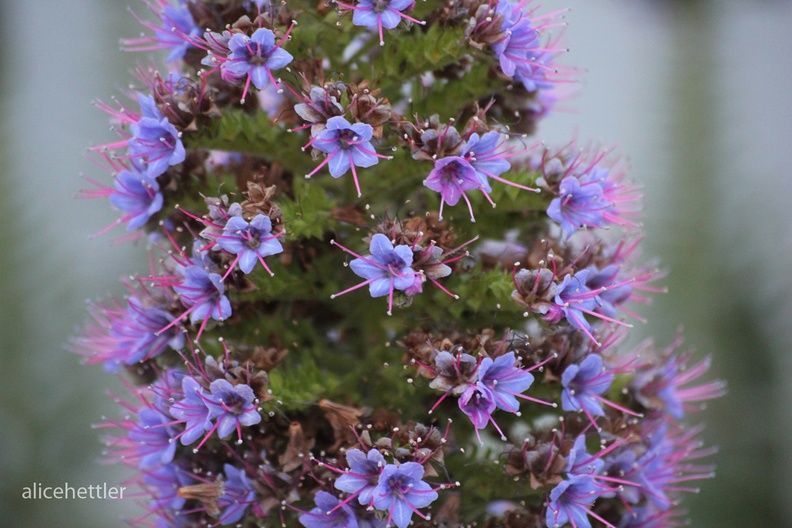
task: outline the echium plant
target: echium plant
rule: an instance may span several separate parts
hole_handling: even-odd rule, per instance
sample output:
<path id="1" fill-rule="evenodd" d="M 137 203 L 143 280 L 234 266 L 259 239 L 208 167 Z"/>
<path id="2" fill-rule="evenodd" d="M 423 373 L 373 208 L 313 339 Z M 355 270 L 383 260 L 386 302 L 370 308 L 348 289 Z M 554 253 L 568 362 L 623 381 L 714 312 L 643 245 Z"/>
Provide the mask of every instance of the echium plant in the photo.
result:
<path id="1" fill-rule="evenodd" d="M 648 343 L 624 350 L 623 340 L 652 294 L 660 292 L 663 273 L 640 255 L 641 189 L 625 177 L 624 164 L 605 150 L 569 144 L 555 149 L 530 138 L 576 78 L 576 69 L 559 64 L 564 11 L 546 12 L 524 0 L 177 1 L 145 0 L 142 36 L 122 42 L 127 51 L 163 50 L 164 66 L 140 66 L 132 89 L 111 103 L 98 103 L 114 122 L 118 140 L 91 150 L 112 175 L 112 183 L 93 182 L 83 195 L 108 198 L 132 238 L 148 241 L 151 266 L 125 282 L 126 298 L 92 305 L 90 321 L 70 346 L 86 359 L 122 376 L 129 390 L 122 419 L 106 421 L 108 457 L 133 469 L 145 512 L 131 522 L 142 526 L 489 527 L 662 528 L 683 523 L 682 495 L 712 473 L 698 427 L 687 425 L 688 415 L 725 391 L 723 382 L 702 380 L 710 364 L 681 351 L 679 339 L 663 351 Z"/>

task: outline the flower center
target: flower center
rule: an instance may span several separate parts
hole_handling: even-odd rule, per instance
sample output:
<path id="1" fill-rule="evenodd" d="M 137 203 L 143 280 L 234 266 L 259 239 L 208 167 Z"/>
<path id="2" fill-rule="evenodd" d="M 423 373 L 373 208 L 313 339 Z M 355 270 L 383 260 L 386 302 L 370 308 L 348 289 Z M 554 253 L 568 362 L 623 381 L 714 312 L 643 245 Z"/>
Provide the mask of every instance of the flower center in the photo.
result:
<path id="1" fill-rule="evenodd" d="M 261 44 L 254 42 L 248 42 L 247 44 L 249 56 L 247 62 L 254 66 L 260 66 L 265 64 L 268 58 L 268 51 L 262 48 Z"/>
<path id="2" fill-rule="evenodd" d="M 338 139 L 342 149 L 346 150 L 357 144 L 359 140 L 359 138 L 352 129 L 345 129 L 343 130 L 339 130 Z"/>
<path id="3" fill-rule="evenodd" d="M 251 229 L 248 229 L 243 235 L 244 243 L 247 247 L 254 250 L 261 246 L 261 242 L 258 237 L 258 233 Z"/>
<path id="4" fill-rule="evenodd" d="M 227 412 L 235 414 L 241 414 L 245 412 L 247 405 L 247 403 L 245 399 L 234 391 L 222 391 L 217 396 L 218 400 Z"/>

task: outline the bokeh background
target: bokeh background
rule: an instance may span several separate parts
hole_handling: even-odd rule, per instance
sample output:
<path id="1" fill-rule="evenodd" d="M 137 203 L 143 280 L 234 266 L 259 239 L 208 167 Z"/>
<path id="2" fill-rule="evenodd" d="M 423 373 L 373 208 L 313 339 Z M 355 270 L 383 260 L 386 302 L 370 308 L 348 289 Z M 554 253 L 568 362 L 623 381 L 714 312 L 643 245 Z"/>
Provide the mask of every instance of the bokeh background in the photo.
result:
<path id="1" fill-rule="evenodd" d="M 538 136 L 558 145 L 571 137 L 613 146 L 630 161 L 632 179 L 643 184 L 646 196 L 646 255 L 656 255 L 672 272 L 665 282 L 670 292 L 642 311 L 650 321 L 636 331 L 666 345 L 680 324 L 684 325 L 687 345 L 714 356 L 714 375 L 728 379 L 729 395 L 695 417 L 707 421 L 706 440 L 719 446 L 717 479 L 701 483 L 702 493 L 687 498 L 694 528 L 784 527 L 792 520 L 792 381 L 792 173 L 792 3 L 781 0 L 544 0 L 545 11 L 571 5 L 566 34 L 571 50 L 565 61 L 583 69 L 579 95 L 565 104 L 571 109 L 545 121 Z M 144 247 L 115 241 L 121 230 L 94 239 L 89 236 L 118 217 L 106 202 L 75 199 L 76 193 L 87 185 L 82 176 L 107 177 L 84 156 L 86 147 L 114 140 L 104 115 L 90 104 L 97 99 L 108 99 L 130 80 L 129 70 L 141 57 L 120 53 L 117 39 L 141 32 L 126 10 L 128 0 L 1 0 L 0 5 L 0 393 L 0 526 L 85 528 L 123 526 L 121 518 L 139 514 L 133 501 L 24 501 L 21 490 L 35 481 L 51 485 L 122 484 L 127 475 L 115 467 L 101 464 L 100 432 L 90 426 L 119 411 L 106 392 L 124 390 L 98 367 L 84 367 L 63 345 L 85 318 L 85 300 L 123 294 L 118 278 L 146 269 Z"/>

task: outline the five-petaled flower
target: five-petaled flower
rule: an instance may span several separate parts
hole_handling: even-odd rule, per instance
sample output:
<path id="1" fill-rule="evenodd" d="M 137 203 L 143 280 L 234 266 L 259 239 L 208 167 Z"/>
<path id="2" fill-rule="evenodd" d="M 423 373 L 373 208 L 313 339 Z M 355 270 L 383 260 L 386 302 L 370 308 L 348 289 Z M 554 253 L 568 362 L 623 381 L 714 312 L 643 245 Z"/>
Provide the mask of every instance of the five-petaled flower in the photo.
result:
<path id="1" fill-rule="evenodd" d="M 250 480 L 243 469 L 239 469 L 230 464 L 224 464 L 224 472 L 226 477 L 223 488 L 223 495 L 217 501 L 217 506 L 222 509 L 218 522 L 223 525 L 228 525 L 236 523 L 241 519 L 250 505 L 255 501 L 256 493 Z"/>
<path id="2" fill-rule="evenodd" d="M 357 497 L 360 504 L 366 506 L 370 505 L 374 499 L 374 492 L 380 475 L 386 464 L 383 455 L 376 449 L 371 449 L 365 455 L 360 449 L 351 449 L 346 452 L 346 458 L 349 469 L 335 481 L 334 485 L 338 490 L 343 491 Z"/>
<path id="3" fill-rule="evenodd" d="M 153 178 L 164 173 L 168 167 L 180 164 L 184 161 L 186 153 L 179 131 L 163 116 L 152 97 L 140 94 L 138 98 L 141 111 L 141 118 L 129 126 L 132 136 L 128 141 L 129 157 L 142 159 L 146 164 L 146 171 L 149 177 Z"/>
<path id="4" fill-rule="evenodd" d="M 316 495 L 314 499 L 316 506 L 311 510 L 300 515 L 299 520 L 305 528 L 359 528 L 359 524 L 354 511 L 345 501 L 343 502 L 328 492 L 323 491 L 319 491 Z"/>
<path id="5" fill-rule="evenodd" d="M 415 273 L 411 266 L 413 259 L 413 251 L 409 246 L 401 244 L 394 247 L 393 243 L 383 234 L 378 233 L 372 236 L 370 247 L 371 255 L 365 257 L 351 251 L 334 241 L 332 243 L 338 246 L 343 250 L 357 257 L 350 262 L 350 267 L 356 275 L 367 280 L 330 297 L 334 298 L 366 285 L 369 286 L 370 296 L 375 297 L 388 296 L 388 315 L 392 314 L 394 290 L 404 291 L 414 285 Z"/>
<path id="6" fill-rule="evenodd" d="M 229 253 L 237 255 L 235 259 L 229 267 L 229 273 L 238 262 L 240 270 L 246 274 L 250 274 L 258 260 L 270 275 L 274 275 L 264 260 L 264 257 L 281 253 L 283 248 L 276 235 L 272 235 L 272 223 L 269 217 L 258 213 L 249 223 L 240 216 L 231 216 L 227 221 L 221 234 L 216 237 L 217 246 Z"/>
<path id="7" fill-rule="evenodd" d="M 406 462 L 399 465 L 389 464 L 383 469 L 373 495 L 373 504 L 376 509 L 388 512 L 388 524 L 392 522 L 400 528 L 406 528 L 410 522 L 414 512 L 423 518 L 426 518 L 417 509 L 427 506 L 437 499 L 438 495 L 429 484 L 423 481 L 424 470 L 420 463 L 413 462 Z"/>
<path id="8" fill-rule="evenodd" d="M 441 194 L 441 201 L 439 211 L 439 217 L 442 221 L 444 204 L 446 203 L 452 206 L 457 204 L 461 196 L 467 204 L 470 214 L 471 221 L 475 221 L 472 206 L 464 191 L 479 189 L 488 196 L 484 183 L 481 180 L 479 174 L 473 167 L 468 160 L 457 156 L 449 156 L 437 160 L 433 169 L 423 183 L 428 188 Z"/>
<path id="9" fill-rule="evenodd" d="M 245 98 L 251 82 L 257 89 L 262 90 L 270 83 L 275 87 L 278 83 L 272 74 L 272 70 L 278 70 L 292 62 L 293 56 L 281 47 L 283 40 L 276 44 L 275 35 L 272 31 L 266 28 L 258 28 L 251 37 L 238 33 L 233 35 L 228 42 L 229 55 L 221 64 L 221 69 L 234 78 L 246 78 L 242 99 Z"/>
<path id="10" fill-rule="evenodd" d="M 309 143 L 314 148 L 329 155 L 310 173 L 305 176 L 309 178 L 325 165 L 328 165 L 332 177 L 337 178 L 341 176 L 351 169 L 357 193 L 360 198 L 361 192 L 356 167 L 370 167 L 378 163 L 378 158 L 390 159 L 389 157 L 376 153 L 371 142 L 373 131 L 372 126 L 364 123 L 350 124 L 344 117 L 336 116 L 328 119 L 325 128 Z"/>
<path id="11" fill-rule="evenodd" d="M 414 5 L 415 0 L 358 0 L 357 5 L 351 5 L 340 2 L 336 2 L 343 7 L 354 10 L 353 19 L 353 25 L 365 27 L 373 31 L 377 31 L 379 36 L 380 45 L 384 45 L 383 29 L 393 29 L 398 26 L 402 18 L 422 25 L 426 23 L 416 19 L 402 12 Z"/>
<path id="12" fill-rule="evenodd" d="M 143 227 L 153 215 L 162 209 L 163 197 L 156 179 L 144 172 L 134 171 L 123 171 L 117 175 L 114 185 L 115 189 L 109 196 L 109 200 L 115 207 L 124 212 L 120 220 L 127 224 L 127 230 L 134 230 Z"/>

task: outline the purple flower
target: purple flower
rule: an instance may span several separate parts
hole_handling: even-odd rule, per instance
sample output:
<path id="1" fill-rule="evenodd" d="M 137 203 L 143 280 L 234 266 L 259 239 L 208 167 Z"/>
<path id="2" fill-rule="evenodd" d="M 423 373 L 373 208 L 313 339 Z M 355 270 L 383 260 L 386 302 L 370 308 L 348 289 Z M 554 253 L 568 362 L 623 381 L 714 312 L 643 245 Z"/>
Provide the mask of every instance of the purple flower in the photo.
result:
<path id="1" fill-rule="evenodd" d="M 600 474 L 604 468 L 605 462 L 597 455 L 589 455 L 586 451 L 586 438 L 584 434 L 580 434 L 576 439 L 572 448 L 567 456 L 567 465 L 565 470 L 568 475 L 573 476 L 582 474 L 591 476 Z"/>
<path id="2" fill-rule="evenodd" d="M 392 521 L 400 528 L 406 528 L 411 520 L 413 512 L 417 512 L 417 509 L 427 506 L 437 499 L 438 495 L 429 484 L 421 480 L 425 471 L 420 463 L 412 462 L 405 462 L 398 466 L 391 464 L 386 465 L 380 476 L 378 484 L 374 491 L 374 507 L 379 510 L 388 512 L 388 525 Z"/>
<path id="3" fill-rule="evenodd" d="M 224 379 L 217 379 L 210 384 L 211 395 L 204 398 L 205 405 L 209 411 L 209 419 L 217 419 L 212 431 L 216 428 L 218 436 L 222 439 L 227 437 L 236 429 L 238 440 L 241 444 L 241 427 L 254 425 L 261 422 L 261 416 L 257 409 L 257 401 L 251 387 L 242 383 L 235 385 Z"/>
<path id="4" fill-rule="evenodd" d="M 595 164 L 579 175 L 579 179 L 582 184 L 597 184 L 602 190 L 602 197 L 609 205 L 603 212 L 603 221 L 609 223 L 630 228 L 638 228 L 639 224 L 629 219 L 639 215 L 642 195 L 638 193 L 641 187 L 623 182 L 625 175 L 623 171 L 616 171 L 615 167 L 603 166 L 599 164 Z M 601 158 L 597 158 L 598 163 Z"/>
<path id="5" fill-rule="evenodd" d="M 323 491 L 319 491 L 314 498 L 316 507 L 300 516 L 299 521 L 307 528 L 359 528 L 358 520 L 352 508 L 328 492 Z"/>
<path id="6" fill-rule="evenodd" d="M 161 210 L 163 203 L 163 197 L 156 179 L 136 167 L 131 170 L 124 170 L 117 175 L 114 184 L 114 189 L 109 195 L 109 200 L 115 207 L 124 212 L 120 221 L 127 224 L 127 230 L 133 230 L 143 227 L 152 215 Z"/>
<path id="7" fill-rule="evenodd" d="M 327 163 L 332 177 L 337 178 L 341 176 L 351 169 L 358 196 L 361 194 L 356 167 L 370 167 L 378 163 L 378 158 L 383 157 L 387 158 L 376 153 L 370 140 L 373 134 L 373 129 L 370 125 L 363 123 L 350 124 L 344 117 L 336 116 L 327 120 L 326 127 L 312 140 L 311 145 L 316 149 L 328 154 L 327 158 L 309 174 L 305 177 L 310 177 Z"/>
<path id="8" fill-rule="evenodd" d="M 685 512 L 677 508 L 671 508 L 663 510 L 658 509 L 651 504 L 644 506 L 638 506 L 623 514 L 621 521 L 618 525 L 618 528 L 666 528 L 678 526 L 683 526 L 690 523 L 679 517 L 684 517 Z"/>
<path id="9" fill-rule="evenodd" d="M 478 189 L 486 194 L 485 184 L 481 180 L 479 173 L 473 167 L 468 160 L 457 156 L 449 156 L 437 160 L 433 169 L 423 183 L 428 188 L 441 194 L 441 201 L 439 213 L 439 217 L 442 221 L 443 204 L 447 203 L 452 206 L 456 205 L 461 197 L 466 201 L 470 213 L 471 221 L 475 220 L 470 202 L 464 191 Z"/>
<path id="10" fill-rule="evenodd" d="M 711 358 L 707 357 L 691 366 L 687 365 L 692 359 L 692 353 L 674 354 L 681 341 L 680 337 L 664 352 L 664 360 L 662 364 L 641 369 L 630 384 L 640 402 L 648 408 L 661 408 L 670 416 L 678 420 L 683 418 L 685 411 L 696 410 L 694 406 L 688 405 L 689 402 L 702 402 L 724 396 L 726 387 L 725 381 L 717 380 L 697 385 L 689 385 L 709 371 Z"/>
<path id="11" fill-rule="evenodd" d="M 341 115 L 345 113 L 344 108 L 339 103 L 337 97 L 332 92 L 325 88 L 317 86 L 312 86 L 308 96 L 297 94 L 302 102 L 294 105 L 294 112 L 309 124 L 304 126 L 291 129 L 298 130 L 311 127 L 311 136 L 317 136 L 321 131 L 325 129 L 327 121 L 332 117 Z"/>
<path id="12" fill-rule="evenodd" d="M 669 492 L 686 490 L 678 484 L 700 478 L 712 477 L 711 469 L 705 467 L 698 470 L 695 466 L 686 463 L 688 458 L 693 454 L 698 445 L 690 442 L 691 438 L 669 435 L 667 426 L 663 424 L 650 432 L 649 438 L 650 444 L 648 449 L 636 462 L 641 491 L 651 504 L 658 509 L 665 510 L 669 509 L 672 504 Z M 689 487 L 687 491 L 696 491 Z"/>
<path id="13" fill-rule="evenodd" d="M 189 312 L 191 324 L 202 321 L 196 340 L 198 339 L 209 319 L 221 321 L 229 317 L 232 312 L 230 302 L 224 294 L 224 286 L 222 276 L 214 271 L 215 266 L 204 251 L 199 250 L 200 242 L 196 241 L 194 248 L 194 253 L 189 265 L 179 265 L 175 271 L 183 278 L 179 283 L 173 286 L 174 291 L 180 296 L 182 302 L 188 309 L 181 317 L 186 316 Z"/>
<path id="14" fill-rule="evenodd" d="M 389 295 L 388 315 L 392 314 L 393 295 L 395 290 L 403 291 L 414 285 L 415 273 L 411 266 L 413 259 L 413 250 L 407 245 L 399 245 L 394 247 L 391 241 L 384 234 L 378 233 L 372 236 L 370 246 L 371 255 L 364 257 L 352 252 L 334 241 L 341 249 L 357 257 L 350 262 L 350 267 L 357 276 L 367 279 L 360 284 L 331 296 L 333 298 L 369 284 L 370 296 L 375 297 Z"/>
<path id="15" fill-rule="evenodd" d="M 374 491 L 381 473 L 386 464 L 383 455 L 376 449 L 370 449 L 366 455 L 360 449 L 351 449 L 346 452 L 346 458 L 349 469 L 334 482 L 335 488 L 357 497 L 360 504 L 366 506 L 372 503 Z"/>
<path id="16" fill-rule="evenodd" d="M 559 196 L 551 201 L 547 211 L 549 217 L 560 224 L 565 237 L 569 237 L 581 227 L 601 227 L 604 220 L 603 213 L 610 208 L 610 204 L 604 199 L 602 187 L 597 182 L 583 183 L 574 176 L 567 176 L 561 182 L 559 188 Z"/>
<path id="17" fill-rule="evenodd" d="M 161 373 L 159 379 L 149 387 L 154 396 L 153 407 L 164 414 L 169 414 L 169 409 L 173 402 L 184 397 L 182 388 L 185 375 L 183 370 L 176 368 L 170 368 Z"/>
<path id="18" fill-rule="evenodd" d="M 192 479 L 189 473 L 181 469 L 174 463 L 163 465 L 158 465 L 149 470 L 146 470 L 143 475 L 143 482 L 148 486 L 154 488 L 151 493 L 154 498 L 152 506 L 152 510 L 161 514 L 170 515 L 181 509 L 187 500 L 178 495 L 178 488 L 192 484 Z"/>
<path id="19" fill-rule="evenodd" d="M 165 62 L 172 62 L 177 60 L 183 58 L 187 50 L 194 47 L 185 36 L 192 37 L 200 34 L 200 29 L 194 20 L 190 11 L 186 6 L 186 3 L 182 2 L 179 6 L 167 6 L 163 9 L 162 16 L 162 26 L 155 31 L 156 40 L 161 43 L 161 48 L 172 49 Z"/>
<path id="20" fill-rule="evenodd" d="M 223 488 L 225 493 L 217 500 L 217 506 L 223 510 L 219 517 L 218 522 L 223 525 L 233 524 L 239 521 L 243 516 L 249 505 L 255 501 L 256 493 L 244 470 L 238 469 L 229 464 L 224 464 L 224 472 L 226 477 Z"/>
<path id="21" fill-rule="evenodd" d="M 484 358 L 479 366 L 478 373 L 478 385 L 486 387 L 492 394 L 497 407 L 512 413 L 519 413 L 519 403 L 516 396 L 521 396 L 533 383 L 534 377 L 528 372 L 516 366 L 515 352 L 510 352 L 493 360 L 489 358 Z"/>
<path id="22" fill-rule="evenodd" d="M 594 312 L 598 305 L 597 291 L 592 291 L 585 285 L 589 274 L 589 270 L 583 270 L 575 273 L 566 275 L 561 283 L 557 287 L 554 301 L 543 318 L 549 321 L 557 322 L 564 317 L 573 326 L 583 331 L 592 341 L 596 341 L 590 330 L 591 326 L 583 314 L 597 315 Z"/>
<path id="23" fill-rule="evenodd" d="M 178 328 L 170 328 L 167 332 L 162 332 L 163 326 L 168 325 L 174 321 L 174 317 L 157 306 L 147 306 L 136 296 L 129 296 L 126 309 L 96 307 L 94 313 L 95 325 L 88 328 L 86 337 L 74 341 L 75 348 L 82 353 L 90 353 L 89 363 L 103 362 L 106 371 L 116 372 L 124 365 L 131 365 L 148 360 L 160 354 L 168 347 L 177 350 L 183 348 L 184 338 Z"/>
<path id="24" fill-rule="evenodd" d="M 278 84 L 271 72 L 283 68 L 293 61 L 293 56 L 275 43 L 275 35 L 270 29 L 260 28 L 255 31 L 251 37 L 238 33 L 234 34 L 227 43 L 231 54 L 222 62 L 221 68 L 235 78 L 247 78 L 242 98 L 244 99 L 251 81 L 257 89 L 262 90 L 271 82 L 273 86 Z"/>
<path id="25" fill-rule="evenodd" d="M 139 467 L 144 469 L 154 467 L 158 465 L 168 464 L 173 460 L 176 448 L 176 444 L 173 440 L 177 433 L 169 426 L 170 418 L 156 408 L 146 407 L 137 412 L 138 422 L 129 432 L 128 437 L 136 447 L 136 454 L 139 458 Z"/>
<path id="26" fill-rule="evenodd" d="M 548 89 L 554 87 L 554 81 L 548 78 L 548 73 L 555 73 L 556 68 L 550 64 L 560 50 L 541 43 L 539 31 L 551 25 L 552 21 L 536 26 L 523 9 L 527 2 L 521 1 L 516 3 L 509 0 L 502 0 L 497 3 L 496 11 L 502 18 L 501 30 L 503 37 L 492 45 L 495 55 L 498 60 L 503 73 L 522 83 L 527 91 L 534 92 L 540 89 Z"/>
<path id="27" fill-rule="evenodd" d="M 638 478 L 638 474 L 640 469 L 637 464 L 638 453 L 632 448 L 627 448 L 605 459 L 606 465 L 602 473 L 617 477 L 621 480 L 634 483 L 631 485 L 622 485 L 617 489 L 617 493 L 604 494 L 605 497 L 616 496 L 630 504 L 635 504 L 639 502 L 642 496 L 642 492 Z"/>
<path id="28" fill-rule="evenodd" d="M 472 133 L 467 141 L 460 144 L 460 156 L 447 156 L 436 160 L 434 168 L 423 182 L 425 186 L 441 194 L 441 202 L 439 215 L 441 219 L 445 202 L 452 206 L 462 198 L 466 201 L 471 217 L 471 221 L 475 221 L 471 205 L 465 191 L 479 189 L 494 208 L 495 204 L 489 195 L 491 191 L 490 178 L 502 183 L 522 189 L 538 193 L 538 190 L 508 180 L 499 176 L 512 167 L 506 159 L 523 153 L 527 150 L 504 147 L 505 143 L 500 132 L 492 130 L 481 136 L 477 133 Z M 455 129 L 449 128 L 457 138 L 461 142 Z M 425 136 L 434 131 L 426 131 Z"/>
<path id="29" fill-rule="evenodd" d="M 593 265 L 587 268 L 589 274 L 586 280 L 586 286 L 592 290 L 600 290 L 597 297 L 599 301 L 597 311 L 608 317 L 614 317 L 617 313 L 617 307 L 627 301 L 632 295 L 632 281 L 618 281 L 618 274 L 621 267 L 617 264 L 611 264 L 599 269 Z"/>
<path id="30" fill-rule="evenodd" d="M 546 513 L 546 525 L 550 528 L 559 527 L 569 523 L 578 528 L 592 528 L 588 517 L 591 512 L 590 507 L 598 496 L 600 489 L 592 477 L 585 475 L 576 475 L 560 483 L 551 491 Z"/>
<path id="31" fill-rule="evenodd" d="M 199 28 L 195 22 L 184 0 L 180 1 L 178 6 L 167 5 L 164 1 L 160 0 L 156 2 L 146 2 L 159 21 L 159 25 L 144 20 L 134 15 L 138 22 L 155 33 L 150 36 L 143 36 L 132 39 L 125 39 L 121 42 L 126 51 L 171 50 L 165 62 L 169 63 L 183 58 L 187 50 L 195 46 L 190 42 L 190 37 L 197 36 L 200 32 Z"/>
<path id="32" fill-rule="evenodd" d="M 461 156 L 467 160 L 477 173 L 485 191 L 490 192 L 491 188 L 488 182 L 489 177 L 509 183 L 499 177 L 502 173 L 508 171 L 511 167 L 510 163 L 506 160 L 503 152 L 499 152 L 501 134 L 496 131 L 490 131 L 481 136 L 477 133 L 473 133 L 468 140 L 461 152 Z"/>
<path id="33" fill-rule="evenodd" d="M 336 2 L 343 7 L 354 10 L 353 19 L 353 24 L 357 26 L 362 26 L 367 28 L 372 31 L 377 31 L 380 41 L 380 45 L 384 45 L 383 33 L 383 29 L 393 29 L 398 26 L 402 18 L 404 18 L 418 24 L 425 24 L 425 22 L 415 19 L 402 12 L 415 4 L 414 0 L 359 0 L 355 6 L 340 2 Z"/>
<path id="34" fill-rule="evenodd" d="M 206 404 L 207 397 L 204 390 L 195 379 L 189 376 L 185 376 L 182 381 L 183 399 L 174 403 L 169 410 L 171 415 L 179 422 L 184 422 L 185 430 L 174 438 L 180 438 L 182 445 L 189 445 L 196 441 L 206 431 L 212 429 L 212 424 L 210 420 L 210 411 Z"/>
<path id="35" fill-rule="evenodd" d="M 509 0 L 499 1 L 496 7 L 497 14 L 502 17 L 501 29 L 504 34 L 502 39 L 493 44 L 493 49 L 504 74 L 511 77 L 518 73 L 518 69 L 522 69 L 533 52 L 539 45 L 538 31 L 532 25 L 530 20 L 522 10 L 522 3 L 516 4 Z"/>
<path id="36" fill-rule="evenodd" d="M 153 97 L 140 94 L 138 98 L 141 110 L 141 118 L 130 126 L 132 136 L 128 141 L 130 157 L 142 158 L 147 164 L 147 172 L 150 177 L 154 178 L 164 173 L 168 167 L 182 163 L 185 158 L 185 150 L 180 137 L 180 132 L 162 115 L 157 107 Z"/>
<path id="37" fill-rule="evenodd" d="M 569 411 L 582 411 L 591 416 L 601 416 L 605 414 L 601 404 L 604 399 L 601 395 L 609 389 L 614 378 L 614 374 L 604 368 L 601 356 L 594 354 L 590 354 L 579 364 L 571 364 L 563 372 L 561 381 L 564 388 L 562 392 L 562 409 Z"/>
<path id="38" fill-rule="evenodd" d="M 459 399 L 458 404 L 461 410 L 466 414 L 473 424 L 476 429 L 476 434 L 481 442 L 478 430 L 484 428 L 488 422 L 492 421 L 491 415 L 497 407 L 495 395 L 488 388 L 476 384 L 468 387 L 462 394 Z M 501 432 L 501 437 L 505 440 L 505 435 Z"/>
<path id="39" fill-rule="evenodd" d="M 248 275 L 253 269 L 258 260 L 271 276 L 273 274 L 265 262 L 263 257 L 281 253 L 283 248 L 276 235 L 272 235 L 272 225 L 269 217 L 259 213 L 249 223 L 239 216 L 233 216 L 228 219 L 223 229 L 222 234 L 216 237 L 218 247 L 230 253 L 238 256 L 229 267 L 229 271 L 239 262 L 239 268 Z"/>

